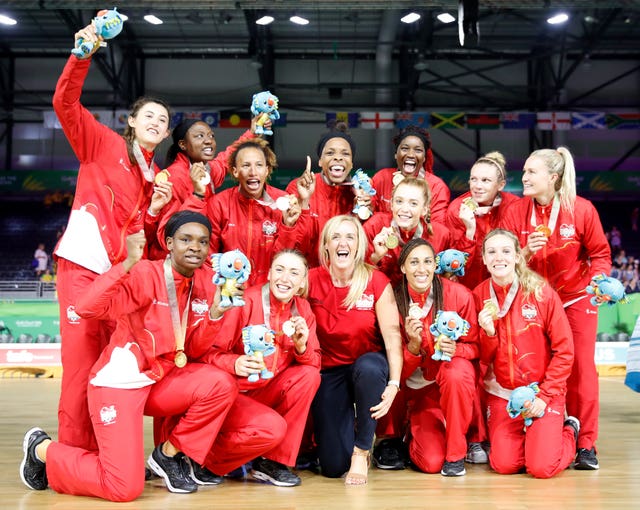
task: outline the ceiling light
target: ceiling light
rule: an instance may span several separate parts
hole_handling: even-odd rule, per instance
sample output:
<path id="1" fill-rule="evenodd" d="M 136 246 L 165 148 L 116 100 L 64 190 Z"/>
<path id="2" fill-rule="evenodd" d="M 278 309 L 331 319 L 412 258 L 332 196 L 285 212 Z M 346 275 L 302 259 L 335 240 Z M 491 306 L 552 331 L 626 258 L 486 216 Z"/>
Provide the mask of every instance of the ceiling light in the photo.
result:
<path id="1" fill-rule="evenodd" d="M 413 12 L 409 13 L 403 17 L 401 19 L 402 22 L 408 24 L 413 23 L 420 19 L 421 15 L 417 13 Z"/>
<path id="2" fill-rule="evenodd" d="M 289 18 L 291 22 L 300 25 L 305 25 L 309 24 L 309 20 L 305 18 L 300 16 L 294 15 Z"/>
<path id="3" fill-rule="evenodd" d="M 595 23 L 598 21 L 595 17 L 590 15 L 586 15 L 584 18 L 584 20 L 585 22 L 590 24 Z"/>
<path id="4" fill-rule="evenodd" d="M 437 19 L 443 23 L 447 24 L 455 21 L 455 17 L 450 14 L 451 13 L 445 12 L 437 15 Z"/>
<path id="5" fill-rule="evenodd" d="M 128 16 L 120 12 L 118 12 L 118 14 L 122 20 L 122 21 L 126 21 L 130 18 Z"/>
<path id="6" fill-rule="evenodd" d="M 147 14 L 144 16 L 144 20 L 151 24 L 155 25 L 159 25 L 163 23 L 163 21 L 159 18 L 152 14 Z"/>
<path id="7" fill-rule="evenodd" d="M 260 18 L 256 20 L 256 24 L 265 26 L 270 24 L 274 21 L 274 17 L 267 15 L 265 15 Z"/>
<path id="8" fill-rule="evenodd" d="M 13 25 L 17 24 L 17 21 L 15 19 L 11 18 L 8 16 L 0 14 L 0 24 L 7 25 Z"/>
<path id="9" fill-rule="evenodd" d="M 559 24 L 565 23 L 569 18 L 568 14 L 564 13 L 565 12 L 561 12 L 556 14 L 555 14 L 547 19 L 547 23 L 554 25 Z"/>

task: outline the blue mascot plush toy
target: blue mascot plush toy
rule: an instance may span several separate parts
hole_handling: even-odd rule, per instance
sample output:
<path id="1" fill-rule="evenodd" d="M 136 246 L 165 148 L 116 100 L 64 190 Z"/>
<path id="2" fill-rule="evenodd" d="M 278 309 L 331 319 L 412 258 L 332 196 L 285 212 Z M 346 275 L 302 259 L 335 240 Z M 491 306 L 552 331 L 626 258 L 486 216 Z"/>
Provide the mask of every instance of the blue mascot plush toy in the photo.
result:
<path id="1" fill-rule="evenodd" d="M 213 269 L 215 273 L 213 280 L 214 285 L 222 285 L 220 307 L 236 306 L 244 306 L 245 302 L 241 297 L 237 296 L 237 284 L 245 283 L 249 278 L 251 271 L 251 265 L 247 257 L 238 249 L 221 253 L 213 254 L 211 258 Z"/>
<path id="2" fill-rule="evenodd" d="M 456 341 L 462 336 L 466 335 L 470 328 L 470 323 L 459 316 L 456 312 L 450 311 L 444 311 L 440 310 L 436 315 L 434 322 L 429 329 L 430 333 L 435 337 L 434 347 L 435 353 L 430 357 L 435 360 L 447 361 L 451 361 L 451 357 L 443 352 L 440 348 L 440 341 L 445 338 L 449 338 Z"/>
<path id="3" fill-rule="evenodd" d="M 269 379 L 274 376 L 273 372 L 268 370 L 264 361 L 264 357 L 271 355 L 275 352 L 274 338 L 276 333 L 265 325 L 252 325 L 242 328 L 242 339 L 244 346 L 244 351 L 246 355 L 255 357 L 262 364 L 262 368 L 259 374 L 255 373 L 248 375 L 248 382 L 257 382 L 260 378 Z"/>
<path id="4" fill-rule="evenodd" d="M 535 397 L 540 390 L 537 381 L 526 386 L 521 386 L 512 390 L 506 409 L 512 419 L 524 414 L 530 408 Z M 525 427 L 532 425 L 532 418 L 525 418 L 524 423 Z"/>
<path id="5" fill-rule="evenodd" d="M 111 10 L 102 10 L 98 12 L 95 18 L 93 18 L 92 23 L 95 27 L 96 33 L 100 41 L 111 39 L 119 35 L 123 28 L 124 21 L 115 8 Z M 85 59 L 92 55 L 100 44 L 100 42 L 92 43 L 80 38 L 75 41 L 75 46 L 71 53 L 80 59 Z"/>
<path id="6" fill-rule="evenodd" d="M 605 275 L 603 272 L 602 274 L 594 276 L 590 284 L 586 288 L 586 292 L 594 295 L 591 299 L 591 305 L 598 306 L 607 303 L 611 306 L 617 303 L 628 303 L 623 284 L 615 278 Z"/>
<path id="7" fill-rule="evenodd" d="M 274 134 L 272 130 L 263 128 L 265 123 L 269 118 L 272 122 L 279 119 L 280 115 L 278 111 L 278 106 L 279 102 L 278 97 L 272 94 L 268 91 L 263 91 L 253 95 L 251 110 L 252 115 L 255 116 L 261 114 L 256 123 L 255 135 L 260 135 L 261 134 L 270 135 Z"/>
<path id="8" fill-rule="evenodd" d="M 354 191 L 358 197 L 357 191 L 362 190 L 363 193 L 371 197 L 375 195 L 377 191 L 373 188 L 371 179 L 362 169 L 358 169 L 351 178 L 351 182 L 353 186 Z M 351 212 L 357 215 L 360 219 L 365 220 L 369 218 L 373 214 L 370 208 L 365 205 L 360 203 L 358 199 L 356 198 L 356 204 Z"/>
<path id="9" fill-rule="evenodd" d="M 465 273 L 464 268 L 468 259 L 469 255 L 468 253 L 453 249 L 448 249 L 437 253 L 435 260 L 436 267 L 435 274 L 441 274 L 447 278 L 454 276 L 464 276 Z"/>

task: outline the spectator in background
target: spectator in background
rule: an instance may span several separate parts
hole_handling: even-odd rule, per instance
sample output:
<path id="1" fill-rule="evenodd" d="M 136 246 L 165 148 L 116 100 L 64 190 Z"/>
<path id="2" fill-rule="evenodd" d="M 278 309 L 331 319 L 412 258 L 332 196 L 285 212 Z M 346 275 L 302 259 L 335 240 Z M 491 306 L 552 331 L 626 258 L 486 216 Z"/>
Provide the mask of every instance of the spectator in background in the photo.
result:
<path id="1" fill-rule="evenodd" d="M 622 234 L 616 226 L 612 226 L 611 230 L 606 234 L 613 252 L 616 252 L 622 248 Z"/>
<path id="2" fill-rule="evenodd" d="M 40 242 L 37 248 L 34 253 L 34 271 L 37 278 L 38 278 L 47 270 L 48 266 L 49 257 L 45 250 L 45 244 Z M 35 263 L 37 260 L 37 266 Z"/>
<path id="3" fill-rule="evenodd" d="M 628 263 L 628 261 L 625 250 L 621 249 L 617 254 L 613 260 L 612 262 L 616 267 L 621 268 Z"/>
<path id="4" fill-rule="evenodd" d="M 44 283 L 48 283 L 55 282 L 55 275 L 51 273 L 50 269 L 46 269 L 44 273 L 40 276 L 40 281 Z"/>

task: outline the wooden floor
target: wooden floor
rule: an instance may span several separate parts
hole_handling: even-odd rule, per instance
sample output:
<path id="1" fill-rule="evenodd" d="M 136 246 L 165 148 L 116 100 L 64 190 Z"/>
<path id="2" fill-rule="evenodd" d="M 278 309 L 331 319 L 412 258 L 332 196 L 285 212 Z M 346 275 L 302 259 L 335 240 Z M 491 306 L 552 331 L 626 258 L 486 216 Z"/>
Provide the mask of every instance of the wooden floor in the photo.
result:
<path id="1" fill-rule="evenodd" d="M 18 469 L 22 454 L 21 446 L 24 432 L 35 424 L 50 432 L 56 432 L 56 408 L 60 379 L 0 379 L 0 491 L 0 507 L 10 509 L 101 509 L 105 508 L 134 509 L 242 509 L 263 510 L 298 509 L 424 509 L 546 509 L 625 509 L 638 508 L 640 500 L 640 395 L 625 387 L 620 377 L 601 378 L 601 430 L 599 444 L 601 469 L 597 472 L 568 470 L 549 480 L 537 480 L 525 475 L 499 476 L 484 466 L 467 466 L 467 476 L 458 478 L 446 478 L 439 475 L 427 475 L 413 471 L 383 471 L 372 468 L 367 487 L 345 487 L 340 479 L 327 479 L 306 471 L 301 473 L 303 485 L 293 488 L 279 488 L 250 481 L 225 480 L 220 486 L 201 489 L 194 495 L 169 494 L 160 481 L 148 482 L 143 495 L 133 503 L 117 504 L 96 499 L 56 494 L 50 490 L 40 492 L 27 489 L 20 481 Z M 151 448 L 149 421 L 147 425 L 147 450 Z"/>

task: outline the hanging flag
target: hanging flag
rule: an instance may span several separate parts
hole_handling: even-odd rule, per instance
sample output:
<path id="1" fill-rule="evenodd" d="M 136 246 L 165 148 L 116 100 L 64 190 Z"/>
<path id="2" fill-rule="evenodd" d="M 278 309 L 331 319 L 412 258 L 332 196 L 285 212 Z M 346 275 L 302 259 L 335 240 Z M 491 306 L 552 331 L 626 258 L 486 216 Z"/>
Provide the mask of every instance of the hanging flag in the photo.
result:
<path id="1" fill-rule="evenodd" d="M 500 119 L 503 129 L 531 129 L 535 128 L 537 120 L 536 113 L 530 112 L 504 112 L 500 114 Z"/>
<path id="2" fill-rule="evenodd" d="M 571 119 L 572 129 L 606 129 L 605 116 L 604 112 L 572 112 Z"/>
<path id="3" fill-rule="evenodd" d="M 366 129 L 393 129 L 394 125 L 394 112 L 360 112 L 360 127 Z"/>
<path id="4" fill-rule="evenodd" d="M 50 129 L 62 129 L 61 125 L 53 109 L 48 111 L 43 111 L 43 127 Z"/>
<path id="5" fill-rule="evenodd" d="M 110 128 L 114 129 L 114 114 L 113 110 L 97 110 L 91 109 L 90 111 L 93 115 L 96 120 L 102 124 Z"/>
<path id="6" fill-rule="evenodd" d="M 441 129 L 462 129 L 464 126 L 464 120 L 465 114 L 461 112 L 452 113 L 448 112 L 431 112 L 431 124 L 432 128 Z"/>
<path id="7" fill-rule="evenodd" d="M 400 112 L 395 114 L 395 126 L 399 129 L 403 129 L 409 126 L 414 126 L 424 128 L 428 128 L 430 124 L 430 114 L 427 112 Z"/>
<path id="8" fill-rule="evenodd" d="M 249 112 L 222 111 L 224 112 L 220 112 L 219 121 L 219 128 L 249 128 L 251 125 L 251 116 Z"/>
<path id="9" fill-rule="evenodd" d="M 537 112 L 537 126 L 539 130 L 567 130 L 571 129 L 571 112 Z"/>
<path id="10" fill-rule="evenodd" d="M 350 128 L 354 128 L 358 127 L 359 123 L 359 113 L 355 112 L 326 112 L 326 123 L 328 126 L 330 122 L 334 120 L 337 122 L 344 122 Z"/>
<path id="11" fill-rule="evenodd" d="M 609 129 L 640 129 L 640 113 L 616 113 L 606 114 L 606 124 Z"/>
<path id="12" fill-rule="evenodd" d="M 129 110 L 125 109 L 116 109 L 114 117 L 114 130 L 123 130 L 128 124 L 128 119 L 130 114 Z"/>
<path id="13" fill-rule="evenodd" d="M 201 120 L 207 124 L 212 128 L 214 128 L 218 127 L 218 112 L 201 112 L 200 116 Z"/>
<path id="14" fill-rule="evenodd" d="M 287 113 L 280 112 L 280 118 L 272 122 L 273 127 L 285 127 L 287 124 Z"/>
<path id="15" fill-rule="evenodd" d="M 466 123 L 467 129 L 500 129 L 500 113 L 466 113 Z"/>
<path id="16" fill-rule="evenodd" d="M 173 112 L 171 118 L 171 127 L 173 128 L 182 122 L 184 116 L 184 112 Z"/>

